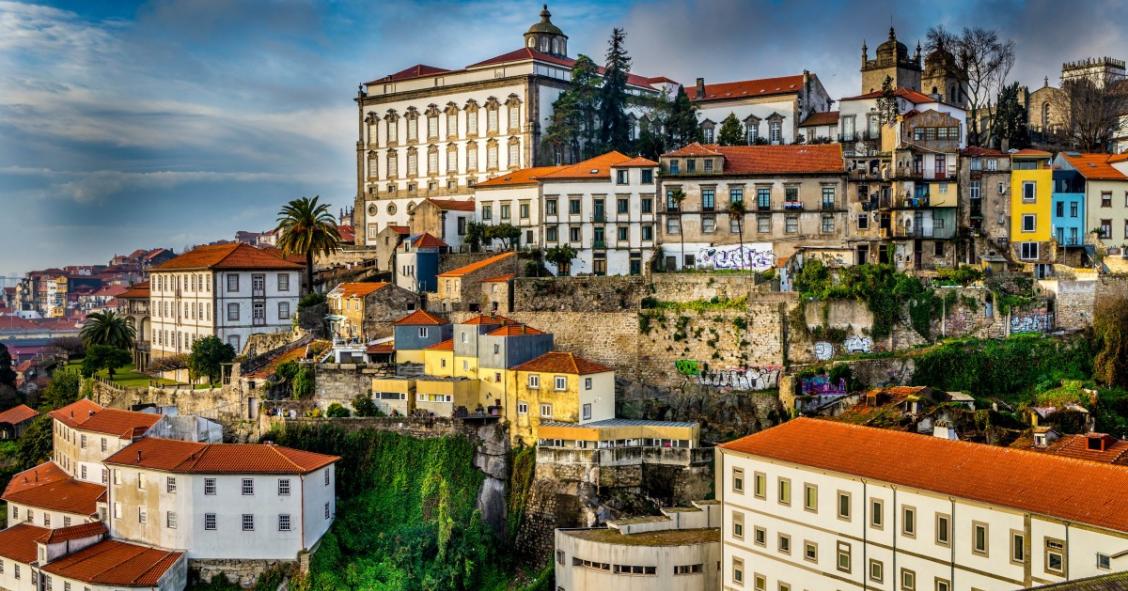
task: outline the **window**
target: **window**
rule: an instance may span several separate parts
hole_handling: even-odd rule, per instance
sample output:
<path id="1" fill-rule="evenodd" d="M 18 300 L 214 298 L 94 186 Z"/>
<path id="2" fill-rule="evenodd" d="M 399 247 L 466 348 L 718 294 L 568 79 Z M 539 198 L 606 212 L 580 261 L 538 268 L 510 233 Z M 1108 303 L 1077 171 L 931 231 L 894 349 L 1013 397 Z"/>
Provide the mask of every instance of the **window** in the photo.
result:
<path id="1" fill-rule="evenodd" d="M 789 215 L 785 217 L 785 233 L 798 233 L 798 217 L 793 215 Z"/>
<path id="2" fill-rule="evenodd" d="M 850 544 L 846 542 L 837 542 L 836 561 L 836 567 L 838 571 L 849 573 L 852 567 L 851 548 Z"/>
<path id="3" fill-rule="evenodd" d="M 323 473 L 323 486 L 330 486 L 331 482 L 331 473 L 329 469 L 326 469 Z"/>
<path id="4" fill-rule="evenodd" d="M 936 578 L 934 587 L 935 591 L 951 591 L 951 584 L 949 580 L 940 578 Z"/>
<path id="5" fill-rule="evenodd" d="M 950 515 L 939 513 L 936 516 L 936 544 L 947 547 L 951 542 L 951 524 Z"/>
<path id="6" fill-rule="evenodd" d="M 870 559 L 869 564 L 869 576 L 870 580 L 879 583 L 883 582 L 884 574 L 883 562 L 875 559 Z"/>
<path id="7" fill-rule="evenodd" d="M 778 552 L 790 555 L 791 552 L 791 543 L 790 536 L 785 534 L 778 534 L 777 544 Z"/>
<path id="8" fill-rule="evenodd" d="M 254 480 L 251 478 L 243 478 L 241 485 L 241 493 L 245 496 L 254 494 Z"/>
<path id="9" fill-rule="evenodd" d="M 864 230 L 868 229 L 869 223 L 869 215 L 864 213 L 857 215 L 857 228 L 860 230 Z"/>
<path id="10" fill-rule="evenodd" d="M 743 541 L 744 535 L 744 514 L 738 511 L 733 511 L 732 516 L 732 536 Z"/>
<path id="11" fill-rule="evenodd" d="M 1035 260 L 1039 258 L 1039 244 L 1036 242 L 1024 242 L 1020 244 L 1020 258 L 1024 260 Z"/>
<path id="12" fill-rule="evenodd" d="M 429 330 L 428 327 L 419 327 L 418 330 L 418 334 L 417 332 L 419 338 L 428 338 L 429 334 Z"/>
<path id="13" fill-rule="evenodd" d="M 239 278 L 238 274 L 231 273 L 226 275 L 227 287 L 227 292 L 239 292 Z"/>
<path id="14" fill-rule="evenodd" d="M 1036 200 L 1036 183 L 1032 181 L 1024 181 L 1022 185 L 1022 195 L 1023 201 L 1032 202 Z"/>
<path id="15" fill-rule="evenodd" d="M 835 192 L 835 187 L 831 186 L 822 186 L 822 209 L 834 209 L 836 199 Z"/>
<path id="16" fill-rule="evenodd" d="M 582 405 L 582 412 L 581 416 L 582 420 L 590 420 L 592 417 L 592 407 L 591 403 L 586 403 Z"/>
<path id="17" fill-rule="evenodd" d="M 817 512 L 818 498 L 818 492 L 817 485 L 811 484 L 804 484 L 804 509 L 813 512 Z"/>
<path id="18" fill-rule="evenodd" d="M 653 213 L 653 198 L 643 198 L 640 202 L 641 209 L 641 213 L 646 214 Z"/>
<path id="19" fill-rule="evenodd" d="M 817 546 L 815 542 L 808 541 L 804 541 L 804 560 L 811 562 L 817 562 L 818 555 Z"/>
<path id="20" fill-rule="evenodd" d="M 546 228 L 546 242 L 556 242 L 558 239 L 558 228 L 554 226 L 549 226 L 551 227 Z"/>
<path id="21" fill-rule="evenodd" d="M 744 471 L 740 468 L 733 468 L 732 473 L 732 487 L 734 492 L 739 493 L 744 493 Z"/>
<path id="22" fill-rule="evenodd" d="M 629 228 L 625 227 L 618 227 L 617 230 L 617 240 L 620 242 L 627 242 L 629 239 Z"/>
<path id="23" fill-rule="evenodd" d="M 908 506 L 904 506 L 902 509 L 902 534 L 908 537 L 915 537 L 916 531 L 915 508 Z"/>
<path id="24" fill-rule="evenodd" d="M 734 558 L 732 564 L 732 572 L 731 574 L 733 583 L 742 584 L 744 580 L 744 564 L 742 560 L 738 558 Z"/>
<path id="25" fill-rule="evenodd" d="M 530 374 L 528 377 L 528 387 L 534 389 L 539 389 L 540 386 L 539 381 L 539 375 L 535 374 Z"/>
<path id="26" fill-rule="evenodd" d="M 1101 202 L 1100 207 L 1105 208 L 1111 207 L 1112 203 L 1112 191 L 1105 191 L 1101 193 Z"/>
<path id="27" fill-rule="evenodd" d="M 839 519 L 847 520 L 851 520 L 851 494 L 844 491 L 837 491 L 837 515 Z"/>
<path id="28" fill-rule="evenodd" d="M 277 486 L 277 494 L 280 496 L 290 496 L 290 479 L 279 479 Z"/>
<path id="29" fill-rule="evenodd" d="M 278 302 L 278 318 L 281 320 L 286 320 L 290 318 L 290 306 L 289 302 Z"/>
<path id="30" fill-rule="evenodd" d="M 629 170 L 622 170 L 616 170 L 616 184 L 623 185 L 629 184 Z"/>
<path id="31" fill-rule="evenodd" d="M 227 303 L 227 321 L 239 321 L 239 303 Z"/>
<path id="32" fill-rule="evenodd" d="M 707 173 L 713 172 L 713 168 L 714 164 L 713 159 L 709 158 L 703 160 L 703 171 Z"/>
<path id="33" fill-rule="evenodd" d="M 820 229 L 822 233 L 832 233 L 834 230 L 834 216 L 829 214 L 825 214 L 821 216 L 821 224 Z"/>
<path id="34" fill-rule="evenodd" d="M 567 389 L 567 378 L 564 376 L 554 376 L 554 386 L 555 390 L 559 391 L 563 391 Z"/>
<path id="35" fill-rule="evenodd" d="M 983 556 L 987 556 L 988 535 L 987 523 L 980 521 L 971 521 L 971 553 Z"/>
<path id="36" fill-rule="evenodd" d="M 492 205 L 484 205 L 482 208 L 482 220 L 492 220 Z"/>
<path id="37" fill-rule="evenodd" d="M 769 139 L 772 144 L 779 144 L 782 140 L 782 125 L 780 120 L 771 120 L 769 123 Z"/>
<path id="38" fill-rule="evenodd" d="M 216 495 L 216 478 L 204 478 L 204 495 Z"/>
<path id="39" fill-rule="evenodd" d="M 138 507 L 138 524 L 145 524 L 147 521 L 147 514 L 144 508 Z"/>
<path id="40" fill-rule="evenodd" d="M 681 233 L 680 230 L 680 218 L 676 217 L 668 217 L 666 221 L 666 232 L 669 234 L 677 235 Z"/>
<path id="41" fill-rule="evenodd" d="M 242 514 L 241 524 L 242 526 L 242 531 L 254 531 L 254 514 Z"/>
<path id="42" fill-rule="evenodd" d="M 291 530 L 291 516 L 288 514 L 278 514 L 278 530 L 282 532 L 287 532 Z"/>
<path id="43" fill-rule="evenodd" d="M 593 386 L 593 382 L 592 378 L 589 377 L 584 379 L 584 389 L 587 390 L 591 390 Z"/>
<path id="44" fill-rule="evenodd" d="M 204 518 L 204 530 L 216 530 L 217 528 L 216 514 L 212 513 L 205 513 Z"/>
<path id="45" fill-rule="evenodd" d="M 758 209 L 763 210 L 769 210 L 771 207 L 771 198 L 770 194 L 771 190 L 770 187 L 761 186 L 756 188 L 756 204 Z"/>
<path id="46" fill-rule="evenodd" d="M 713 211 L 715 208 L 715 188 L 710 187 L 708 188 L 702 188 L 702 211 Z"/>
<path id="47" fill-rule="evenodd" d="M 166 476 L 166 492 L 171 494 L 175 494 L 177 490 L 177 482 L 175 477 L 171 476 Z"/>
<path id="48" fill-rule="evenodd" d="M 701 223 L 702 221 L 702 233 L 714 233 L 716 229 L 716 218 L 712 214 L 707 216 L 702 216 Z"/>
<path id="49" fill-rule="evenodd" d="M 106 452 L 107 450 L 107 439 L 103 437 L 100 442 L 100 451 L 102 452 Z"/>
<path id="50" fill-rule="evenodd" d="M 876 529 L 883 529 L 884 523 L 884 503 L 882 499 L 870 498 L 870 526 Z"/>
<path id="51" fill-rule="evenodd" d="M 771 223 L 771 214 L 759 214 L 756 218 L 757 228 L 757 232 L 762 233 L 766 233 L 771 231 L 772 224 Z"/>
<path id="52" fill-rule="evenodd" d="M 1036 214 L 1024 214 L 1022 217 L 1022 232 L 1032 232 L 1036 231 Z"/>
<path id="53" fill-rule="evenodd" d="M 765 499 L 766 497 L 766 475 L 761 472 L 755 472 L 754 474 L 753 493 L 756 498 Z"/>
<path id="54" fill-rule="evenodd" d="M 501 204 L 500 209 L 500 219 L 506 220 L 510 219 L 511 208 L 510 204 Z"/>
<path id="55" fill-rule="evenodd" d="M 1066 567 L 1064 559 L 1065 553 L 1065 542 L 1062 540 L 1048 537 L 1045 539 L 1044 556 L 1044 569 L 1046 573 L 1066 577 Z"/>
<path id="56" fill-rule="evenodd" d="M 754 591 L 767 591 L 767 580 L 765 575 L 756 573 L 754 576 L 754 583 L 753 587 Z"/>
<path id="57" fill-rule="evenodd" d="M 1099 226 L 1099 237 L 1102 239 L 1111 239 L 1112 235 L 1111 231 L 1112 223 L 1111 219 L 1101 219 Z"/>
<path id="58" fill-rule="evenodd" d="M 528 414 L 528 402 L 520 401 L 517 406 L 518 414 L 520 415 L 524 415 Z"/>
<path id="59" fill-rule="evenodd" d="M 1026 538 L 1024 532 L 1017 530 L 1011 530 L 1010 535 L 1010 562 L 1016 564 L 1024 564 L 1026 560 Z"/>
<path id="60" fill-rule="evenodd" d="M 573 198 L 569 200 L 569 215 L 577 215 L 581 214 L 581 203 L 580 199 Z"/>
<path id="61" fill-rule="evenodd" d="M 552 404 L 540 404 L 540 414 L 541 418 L 551 419 L 553 415 L 552 410 Z"/>
<path id="62" fill-rule="evenodd" d="M 914 571 L 908 569 L 902 568 L 900 577 L 901 581 L 901 591 L 915 591 L 916 587 L 915 586 L 916 579 Z"/>
<path id="63" fill-rule="evenodd" d="M 1096 558 L 1096 568 L 1099 570 L 1110 570 L 1110 556 L 1107 554 L 1097 553 Z"/>
<path id="64" fill-rule="evenodd" d="M 785 478 L 779 478 L 777 488 L 777 499 L 780 504 L 788 506 L 791 504 L 791 491 L 790 480 Z"/>
<path id="65" fill-rule="evenodd" d="M 764 547 L 766 544 L 766 529 L 758 526 L 754 528 L 754 536 L 753 541 L 755 545 Z"/>
<path id="66" fill-rule="evenodd" d="M 170 511 L 166 511 L 166 528 L 171 529 L 177 529 L 177 513 Z"/>

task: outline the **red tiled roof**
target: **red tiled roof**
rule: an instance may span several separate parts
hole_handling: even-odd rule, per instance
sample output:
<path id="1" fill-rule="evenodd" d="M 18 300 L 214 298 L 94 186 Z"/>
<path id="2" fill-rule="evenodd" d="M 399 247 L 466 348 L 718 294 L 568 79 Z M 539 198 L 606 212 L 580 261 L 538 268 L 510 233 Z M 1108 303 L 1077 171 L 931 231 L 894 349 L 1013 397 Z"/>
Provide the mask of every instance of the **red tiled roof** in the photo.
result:
<path id="1" fill-rule="evenodd" d="M 486 334 L 490 336 L 507 336 L 540 335 L 545 334 L 544 332 L 524 324 L 515 322 L 511 322 L 501 327 L 493 330 Z"/>
<path id="2" fill-rule="evenodd" d="M 836 126 L 839 120 L 839 111 L 828 111 L 824 112 L 816 112 L 809 115 L 804 121 L 799 124 L 800 127 L 819 126 L 823 126 L 827 125 Z"/>
<path id="3" fill-rule="evenodd" d="M 396 225 L 388 225 L 394 231 L 400 234 L 409 234 L 410 230 L 408 226 Z"/>
<path id="4" fill-rule="evenodd" d="M 86 398 L 82 398 L 73 403 L 51 411 L 47 414 L 53 418 L 72 428 L 84 421 L 94 414 L 103 410 L 102 406 Z"/>
<path id="5" fill-rule="evenodd" d="M 1085 460 L 1111 464 L 1128 465 L 1128 440 L 1121 439 L 1101 434 L 1069 435 L 1064 435 L 1044 448 L 1028 447 L 1033 451 Z M 1105 438 L 1105 450 L 1088 448 L 1090 436 Z"/>
<path id="6" fill-rule="evenodd" d="M 1128 153 L 1123 153 L 1119 154 L 1113 155 L 1109 158 L 1109 163 L 1117 163 L 1122 162 L 1128 160 Z"/>
<path id="7" fill-rule="evenodd" d="M 132 285 L 116 297 L 123 299 L 141 299 L 148 300 L 150 296 L 150 282 L 146 280 Z"/>
<path id="8" fill-rule="evenodd" d="M 903 87 L 897 87 L 893 92 L 895 96 L 909 101 L 915 104 L 938 103 L 942 101 L 915 90 Z M 856 96 L 841 99 L 841 101 L 876 99 L 883 97 L 883 91 L 879 90 Z"/>
<path id="9" fill-rule="evenodd" d="M 1000 157 L 1006 156 L 1007 154 L 999 150 L 978 146 L 969 146 L 961 151 L 961 155 L 975 157 L 993 156 Z"/>
<path id="10" fill-rule="evenodd" d="M 690 100 L 696 102 L 742 98 L 753 96 L 765 96 L 796 93 L 801 90 L 803 83 L 803 75 L 788 76 L 722 83 L 704 84 L 704 97 L 699 97 L 695 86 L 686 86 L 686 92 Z"/>
<path id="11" fill-rule="evenodd" d="M 708 155 L 724 155 L 723 174 L 773 175 L 782 174 L 837 174 L 845 172 L 841 144 L 725 146 L 692 144 L 683 149 L 665 156 Z"/>
<path id="12" fill-rule="evenodd" d="M 394 342 L 385 342 L 366 346 L 366 354 L 379 354 L 394 353 Z"/>
<path id="13" fill-rule="evenodd" d="M 138 412 L 107 408 L 96 413 L 80 423 L 75 428 L 82 430 L 114 435 L 122 439 L 130 439 L 144 434 L 147 430 L 160 421 L 162 417 L 158 414 Z"/>
<path id="14" fill-rule="evenodd" d="M 515 277 L 515 274 L 511 273 L 501 275 L 485 279 L 480 282 L 485 283 L 500 283 L 507 282 L 511 280 Z"/>
<path id="15" fill-rule="evenodd" d="M 560 57 L 544 53 L 528 48 L 520 48 L 467 66 L 467 69 L 528 60 L 536 60 L 570 68 L 574 65 L 576 60 L 568 57 Z M 627 79 L 627 84 L 632 86 L 655 90 L 651 85 L 651 79 L 637 74 L 629 73 Z M 600 66 L 596 69 L 600 76 L 604 74 L 605 68 Z"/>
<path id="16" fill-rule="evenodd" d="M 0 555 L 11 560 L 25 564 L 29 564 L 37 560 L 37 539 L 50 530 L 25 523 L 19 523 L 0 532 Z"/>
<path id="17" fill-rule="evenodd" d="M 92 296 L 99 297 L 115 297 L 125 292 L 127 288 L 117 285 L 106 285 L 91 294 Z"/>
<path id="18" fill-rule="evenodd" d="M 262 249 L 243 243 L 201 246 L 154 267 L 153 271 L 215 269 L 301 269 L 301 265 L 282 258 L 277 249 Z"/>
<path id="19" fill-rule="evenodd" d="M 542 175 L 539 180 L 600 180 L 606 182 L 610 180 L 610 169 L 614 166 L 634 159 L 617 151 L 611 151 L 575 164 L 563 166 L 558 170 Z"/>
<path id="20" fill-rule="evenodd" d="M 97 585 L 139 587 L 155 587 L 168 570 L 183 557 L 183 553 L 113 540 L 105 540 L 60 558 L 41 567 L 41 571 L 61 577 Z"/>
<path id="21" fill-rule="evenodd" d="M 338 461 L 339 457 L 268 444 L 211 444 L 146 437 L 124 448 L 106 459 L 105 463 L 181 473 L 214 474 L 302 474 L 314 471 Z"/>
<path id="22" fill-rule="evenodd" d="M 662 156 L 678 157 L 697 156 L 717 156 L 721 154 L 697 142 L 693 142 L 676 150 L 662 154 Z"/>
<path id="23" fill-rule="evenodd" d="M 342 243 L 351 243 L 355 241 L 355 233 L 352 225 L 338 225 L 338 232 L 339 238 Z"/>
<path id="24" fill-rule="evenodd" d="M 646 158 L 638 156 L 625 161 L 613 164 L 611 168 L 629 168 L 638 167 L 642 168 L 651 167 L 655 167 L 659 165 L 658 163 Z"/>
<path id="25" fill-rule="evenodd" d="M 459 324 L 470 325 L 498 325 L 519 324 L 518 322 L 506 317 L 498 315 L 479 315 L 474 317 L 459 323 Z"/>
<path id="26" fill-rule="evenodd" d="M 525 371 L 551 373 L 561 373 L 577 375 L 585 375 L 613 371 L 608 367 L 579 357 L 571 353 L 554 351 L 546 353 L 538 357 L 512 368 L 517 371 Z"/>
<path id="27" fill-rule="evenodd" d="M 21 404 L 0 413 L 0 423 L 8 423 L 14 426 L 37 417 L 39 412 L 23 404 Z"/>
<path id="28" fill-rule="evenodd" d="M 367 82 L 367 84 L 376 84 L 382 82 L 400 81 L 442 73 L 451 71 L 450 70 L 433 66 L 422 64 L 418 64 L 408 68 L 372 81 Z"/>
<path id="29" fill-rule="evenodd" d="M 416 236 L 412 243 L 412 248 L 444 248 L 448 246 L 444 241 L 428 233 L 423 233 Z"/>
<path id="30" fill-rule="evenodd" d="M 48 462 L 14 475 L 5 489 L 2 498 L 6 501 L 51 510 L 84 515 L 94 515 L 97 511 L 97 501 L 104 495 L 106 487 L 78 480 L 71 477 L 53 462 Z"/>
<path id="31" fill-rule="evenodd" d="M 1122 172 L 1110 165 L 1111 156 L 1107 154 L 1101 154 L 1085 153 L 1081 154 L 1064 152 L 1060 154 L 1087 180 L 1111 180 L 1124 181 L 1128 179 Z"/>
<path id="32" fill-rule="evenodd" d="M 1024 149 L 1016 150 L 1010 153 L 1010 157 L 1031 158 L 1047 158 L 1052 156 L 1052 152 L 1034 149 L 1026 148 Z"/>
<path id="33" fill-rule="evenodd" d="M 456 200 L 428 199 L 428 201 L 443 210 L 449 210 L 471 212 L 475 211 L 475 203 L 474 199 L 462 200 Z"/>
<path id="34" fill-rule="evenodd" d="M 484 181 L 475 183 L 474 188 L 483 188 L 504 187 L 535 184 L 540 177 L 547 174 L 561 170 L 565 166 L 542 166 L 521 169 Z"/>
<path id="35" fill-rule="evenodd" d="M 453 339 L 448 339 L 435 344 L 425 347 L 424 350 L 441 351 L 453 351 Z"/>
<path id="36" fill-rule="evenodd" d="M 52 544 L 77 539 L 95 536 L 107 533 L 106 525 L 99 521 L 94 521 L 86 523 L 65 527 L 50 530 L 46 533 L 40 536 L 36 541 L 41 543 Z"/>
<path id="37" fill-rule="evenodd" d="M 1124 491 L 1128 490 L 1128 471 L 1123 467 L 976 443 L 949 440 L 917 434 L 800 417 L 770 429 L 720 445 L 725 450 L 931 491 L 1000 506 L 1009 507 L 1120 531 L 1128 531 L 1128 503 L 1124 502 Z"/>
<path id="38" fill-rule="evenodd" d="M 448 324 L 447 320 L 421 309 L 419 309 L 396 321 L 392 324 L 399 326 L 440 325 Z"/>
<path id="39" fill-rule="evenodd" d="M 384 282 L 350 282 L 338 284 L 334 291 L 340 291 L 341 297 L 347 298 L 358 297 L 364 297 L 370 294 L 386 287 L 391 284 Z"/>
<path id="40" fill-rule="evenodd" d="M 453 270 L 438 274 L 438 277 L 443 278 L 461 277 L 480 270 L 492 265 L 506 260 L 515 255 L 514 251 L 507 251 L 475 262 Z"/>

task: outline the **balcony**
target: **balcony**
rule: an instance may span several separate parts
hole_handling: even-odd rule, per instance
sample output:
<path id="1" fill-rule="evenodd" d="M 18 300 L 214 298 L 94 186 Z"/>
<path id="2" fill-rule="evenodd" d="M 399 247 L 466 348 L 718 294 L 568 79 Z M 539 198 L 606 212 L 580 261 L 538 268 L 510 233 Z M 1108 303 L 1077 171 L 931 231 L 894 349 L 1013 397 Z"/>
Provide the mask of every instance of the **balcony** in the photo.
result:
<path id="1" fill-rule="evenodd" d="M 592 214 L 592 221 L 595 223 L 603 223 L 607 221 L 606 212 L 602 211 L 597 211 Z"/>
<path id="2" fill-rule="evenodd" d="M 597 240 L 593 240 L 592 248 L 598 250 L 607 250 L 606 240 L 595 239 Z"/>
<path id="3" fill-rule="evenodd" d="M 821 210 L 826 211 L 832 211 L 836 209 L 836 204 L 833 202 L 821 202 Z"/>
<path id="4" fill-rule="evenodd" d="M 803 205 L 801 201 L 784 201 L 784 210 L 789 211 L 799 211 L 803 210 Z"/>

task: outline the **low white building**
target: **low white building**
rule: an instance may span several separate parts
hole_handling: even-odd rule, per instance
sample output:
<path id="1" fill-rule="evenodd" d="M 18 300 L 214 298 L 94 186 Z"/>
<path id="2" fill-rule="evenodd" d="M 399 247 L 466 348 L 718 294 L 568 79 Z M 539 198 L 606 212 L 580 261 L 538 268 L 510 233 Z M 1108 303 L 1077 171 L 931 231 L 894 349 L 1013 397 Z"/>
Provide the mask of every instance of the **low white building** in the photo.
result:
<path id="1" fill-rule="evenodd" d="M 1128 506 L 1122 497 L 1128 488 L 1128 472 L 1125 467 L 1031 452 L 822 420 L 803 418 L 721 445 L 716 458 L 716 496 L 724 503 L 722 588 L 727 590 L 856 589 L 920 591 L 1004 591 L 1128 570 Z"/>
<path id="2" fill-rule="evenodd" d="M 82 399 L 49 413 L 53 421 L 53 461 L 72 477 L 82 481 L 103 485 L 108 482 L 108 473 L 104 472 L 103 460 L 141 437 L 154 434 L 158 431 L 168 431 L 157 425 L 168 421 L 162 415 L 106 408 L 88 399 Z"/>
<path id="3" fill-rule="evenodd" d="M 13 475 L 1 497 L 7 504 L 7 525 L 27 524 L 47 528 L 60 528 L 101 520 L 100 510 L 106 491 L 106 486 L 76 480 L 54 462 L 47 462 Z"/>
<path id="4" fill-rule="evenodd" d="M 112 473 L 107 498 L 109 531 L 112 537 L 138 543 L 184 550 L 191 560 L 296 560 L 299 554 L 312 548 L 329 528 L 335 514 L 335 491 L 334 463 L 340 458 L 268 444 L 206 444 L 145 437 L 105 460 Z"/>
<path id="5" fill-rule="evenodd" d="M 290 331 L 301 290 L 303 265 L 283 258 L 277 249 L 260 249 L 245 243 L 200 246 L 150 270 L 150 314 L 152 322 L 151 347 L 153 358 L 191 352 L 193 342 L 208 336 L 216 336 L 239 352 L 252 334 Z"/>
<path id="6" fill-rule="evenodd" d="M 698 78 L 695 85 L 685 87 L 688 98 L 696 106 L 705 144 L 717 143 L 723 121 L 731 114 L 740 122 L 745 143 L 792 144 L 800 133 L 800 124 L 814 113 L 829 111 L 832 102 L 816 74 L 805 71 L 800 74 L 751 80 L 706 84 L 704 78 Z"/>

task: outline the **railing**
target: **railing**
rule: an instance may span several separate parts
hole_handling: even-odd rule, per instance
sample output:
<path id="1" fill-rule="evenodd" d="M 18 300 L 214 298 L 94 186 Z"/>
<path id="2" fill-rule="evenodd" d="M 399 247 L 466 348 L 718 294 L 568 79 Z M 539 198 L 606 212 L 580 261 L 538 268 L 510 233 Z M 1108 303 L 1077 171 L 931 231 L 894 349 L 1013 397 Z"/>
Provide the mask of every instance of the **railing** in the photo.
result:
<path id="1" fill-rule="evenodd" d="M 592 216 L 592 221 L 597 223 L 606 222 L 607 217 L 605 212 L 595 212 Z"/>
<path id="2" fill-rule="evenodd" d="M 596 249 L 605 249 L 607 248 L 606 243 L 604 240 L 594 240 L 593 243 L 593 248 Z"/>
<path id="3" fill-rule="evenodd" d="M 784 201 L 784 210 L 803 210 L 803 205 L 801 201 Z"/>
<path id="4" fill-rule="evenodd" d="M 824 211 L 831 211 L 836 208 L 836 204 L 833 202 L 821 202 L 821 209 Z"/>

